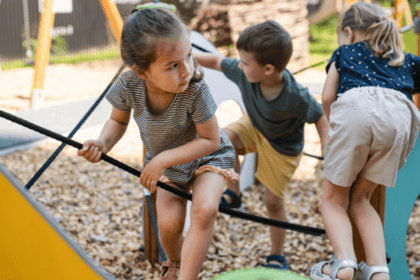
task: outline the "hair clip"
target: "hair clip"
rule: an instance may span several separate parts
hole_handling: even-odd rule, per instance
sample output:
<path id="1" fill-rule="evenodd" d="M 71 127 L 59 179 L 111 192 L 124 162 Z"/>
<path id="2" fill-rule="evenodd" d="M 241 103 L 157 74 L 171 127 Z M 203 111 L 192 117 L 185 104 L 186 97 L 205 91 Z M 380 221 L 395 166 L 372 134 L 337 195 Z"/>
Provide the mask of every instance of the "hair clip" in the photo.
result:
<path id="1" fill-rule="evenodd" d="M 172 4 L 163 3 L 154 1 L 149 3 L 138 5 L 131 13 L 142 10 L 147 9 L 152 9 L 156 8 L 167 9 L 174 12 L 176 11 L 176 6 Z"/>

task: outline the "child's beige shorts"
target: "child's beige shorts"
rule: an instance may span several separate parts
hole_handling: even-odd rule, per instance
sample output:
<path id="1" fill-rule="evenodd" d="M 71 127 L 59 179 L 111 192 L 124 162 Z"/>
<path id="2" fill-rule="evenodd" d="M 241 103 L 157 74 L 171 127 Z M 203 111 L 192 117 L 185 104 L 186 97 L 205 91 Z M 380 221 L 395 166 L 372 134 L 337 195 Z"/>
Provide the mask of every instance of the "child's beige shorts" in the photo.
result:
<path id="1" fill-rule="evenodd" d="M 344 187 L 351 186 L 356 179 L 358 175 L 375 183 L 394 188 L 397 174 L 404 164 L 413 147 L 420 128 L 420 113 L 413 103 L 403 94 L 396 90 L 377 87 L 362 87 L 352 89 L 346 92 L 336 101 L 331 105 L 330 122 L 330 129 L 328 135 L 328 140 L 325 150 L 324 175 L 332 183 Z"/>
<path id="2" fill-rule="evenodd" d="M 232 130 L 239 135 L 245 147 L 245 153 L 257 152 L 257 164 L 255 177 L 274 194 L 283 199 L 288 185 L 300 161 L 301 155 L 297 156 L 287 156 L 279 153 L 270 145 L 268 141 L 251 123 L 247 115 L 243 115 L 238 121 L 228 125 L 227 128 Z"/>

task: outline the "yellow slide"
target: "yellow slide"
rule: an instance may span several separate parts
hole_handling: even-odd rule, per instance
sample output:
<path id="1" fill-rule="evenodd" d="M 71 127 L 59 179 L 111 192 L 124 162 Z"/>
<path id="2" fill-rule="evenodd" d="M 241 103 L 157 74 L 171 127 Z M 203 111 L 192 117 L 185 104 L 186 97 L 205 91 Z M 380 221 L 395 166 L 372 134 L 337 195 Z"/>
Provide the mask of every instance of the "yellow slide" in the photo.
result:
<path id="1" fill-rule="evenodd" d="M 82 249 L 75 244 L 59 225 L 31 196 L 19 183 L 5 167 L 0 164 L 0 279 L 36 280 L 64 279 L 78 280 L 87 279 L 91 280 L 98 279 L 115 279 L 102 269 L 95 265 L 93 261 L 86 256 Z"/>

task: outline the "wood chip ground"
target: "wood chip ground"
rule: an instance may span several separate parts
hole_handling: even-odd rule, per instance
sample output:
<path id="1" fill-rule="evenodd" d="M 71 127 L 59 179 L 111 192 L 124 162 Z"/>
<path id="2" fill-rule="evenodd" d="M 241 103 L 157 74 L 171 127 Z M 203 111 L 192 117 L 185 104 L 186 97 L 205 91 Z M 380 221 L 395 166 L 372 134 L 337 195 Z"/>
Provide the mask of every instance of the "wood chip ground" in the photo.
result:
<path id="1" fill-rule="evenodd" d="M 92 164 L 76 156 L 76 149 L 67 146 L 31 189 L 30 193 L 50 214 L 63 228 L 74 241 L 99 265 L 104 268 L 118 279 L 158 279 L 159 267 L 143 260 L 143 254 L 139 249 L 143 241 L 141 206 L 143 194 L 137 178 L 104 162 Z M 263 225 L 219 214 L 215 225 L 214 236 L 200 275 L 200 279 L 208 279 L 228 270 L 263 266 L 270 249 L 269 228 Z M 112 61 L 69 65 L 50 65 L 46 69 L 45 90 L 46 106 L 97 96 L 103 91 L 121 64 L 119 60 Z M 323 228 L 320 212 L 320 206 L 323 175 L 323 162 L 304 155 L 291 183 L 286 198 L 287 215 L 289 222 L 315 227 Z M 288 231 L 285 248 L 291 270 L 302 275 L 309 275 L 309 269 L 313 263 L 330 258 L 332 254 L 330 243 L 327 237 L 319 237 Z M 21 69 L 0 72 L 0 109 L 12 112 L 29 108 L 30 89 L 32 84 L 33 68 Z M 30 149 L 19 151 L 0 157 L 0 163 L 13 173 L 22 185 L 26 184 L 60 144 L 52 140 Z M 136 125 L 132 122 L 123 138 L 114 148 L 109 155 L 140 170 L 142 164 L 142 146 Z M 415 280 L 420 278 L 420 204 L 418 200 L 410 218 L 406 241 L 408 266 Z M 252 214 L 266 216 L 266 210 L 262 202 L 263 190 L 260 186 L 253 185 L 243 193 L 244 209 Z M 241 116 L 240 108 L 231 100 L 220 105 L 216 114 L 221 128 Z M 319 139 L 314 125 L 305 125 L 305 152 L 320 155 Z M 74 139 L 79 142 L 99 136 L 101 126 L 76 133 Z M 322 71 L 315 70 L 303 72 L 300 76 L 301 81 L 318 82 L 325 78 Z"/>

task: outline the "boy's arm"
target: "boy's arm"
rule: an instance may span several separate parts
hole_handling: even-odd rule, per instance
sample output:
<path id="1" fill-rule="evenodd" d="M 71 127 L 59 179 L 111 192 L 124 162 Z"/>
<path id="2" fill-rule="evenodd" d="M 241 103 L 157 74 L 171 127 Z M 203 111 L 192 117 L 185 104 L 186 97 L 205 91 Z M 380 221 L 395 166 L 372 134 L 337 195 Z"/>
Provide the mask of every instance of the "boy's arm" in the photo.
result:
<path id="1" fill-rule="evenodd" d="M 325 114 L 322 114 L 320 118 L 316 121 L 315 125 L 320 138 L 321 143 L 321 147 L 322 155 L 324 155 L 324 151 L 328 138 L 329 123 Z"/>
<path id="2" fill-rule="evenodd" d="M 200 65 L 204 67 L 216 70 L 221 71 L 221 63 L 224 57 L 218 55 L 206 53 L 194 53 L 194 56 L 197 60 Z"/>
<path id="3" fill-rule="evenodd" d="M 337 93 L 339 82 L 339 74 L 335 66 L 335 62 L 332 62 L 330 66 L 324 86 L 322 96 L 322 104 L 324 112 L 328 120 L 329 120 L 330 111 L 330 107 L 333 102 L 336 101 L 337 97 Z"/>

